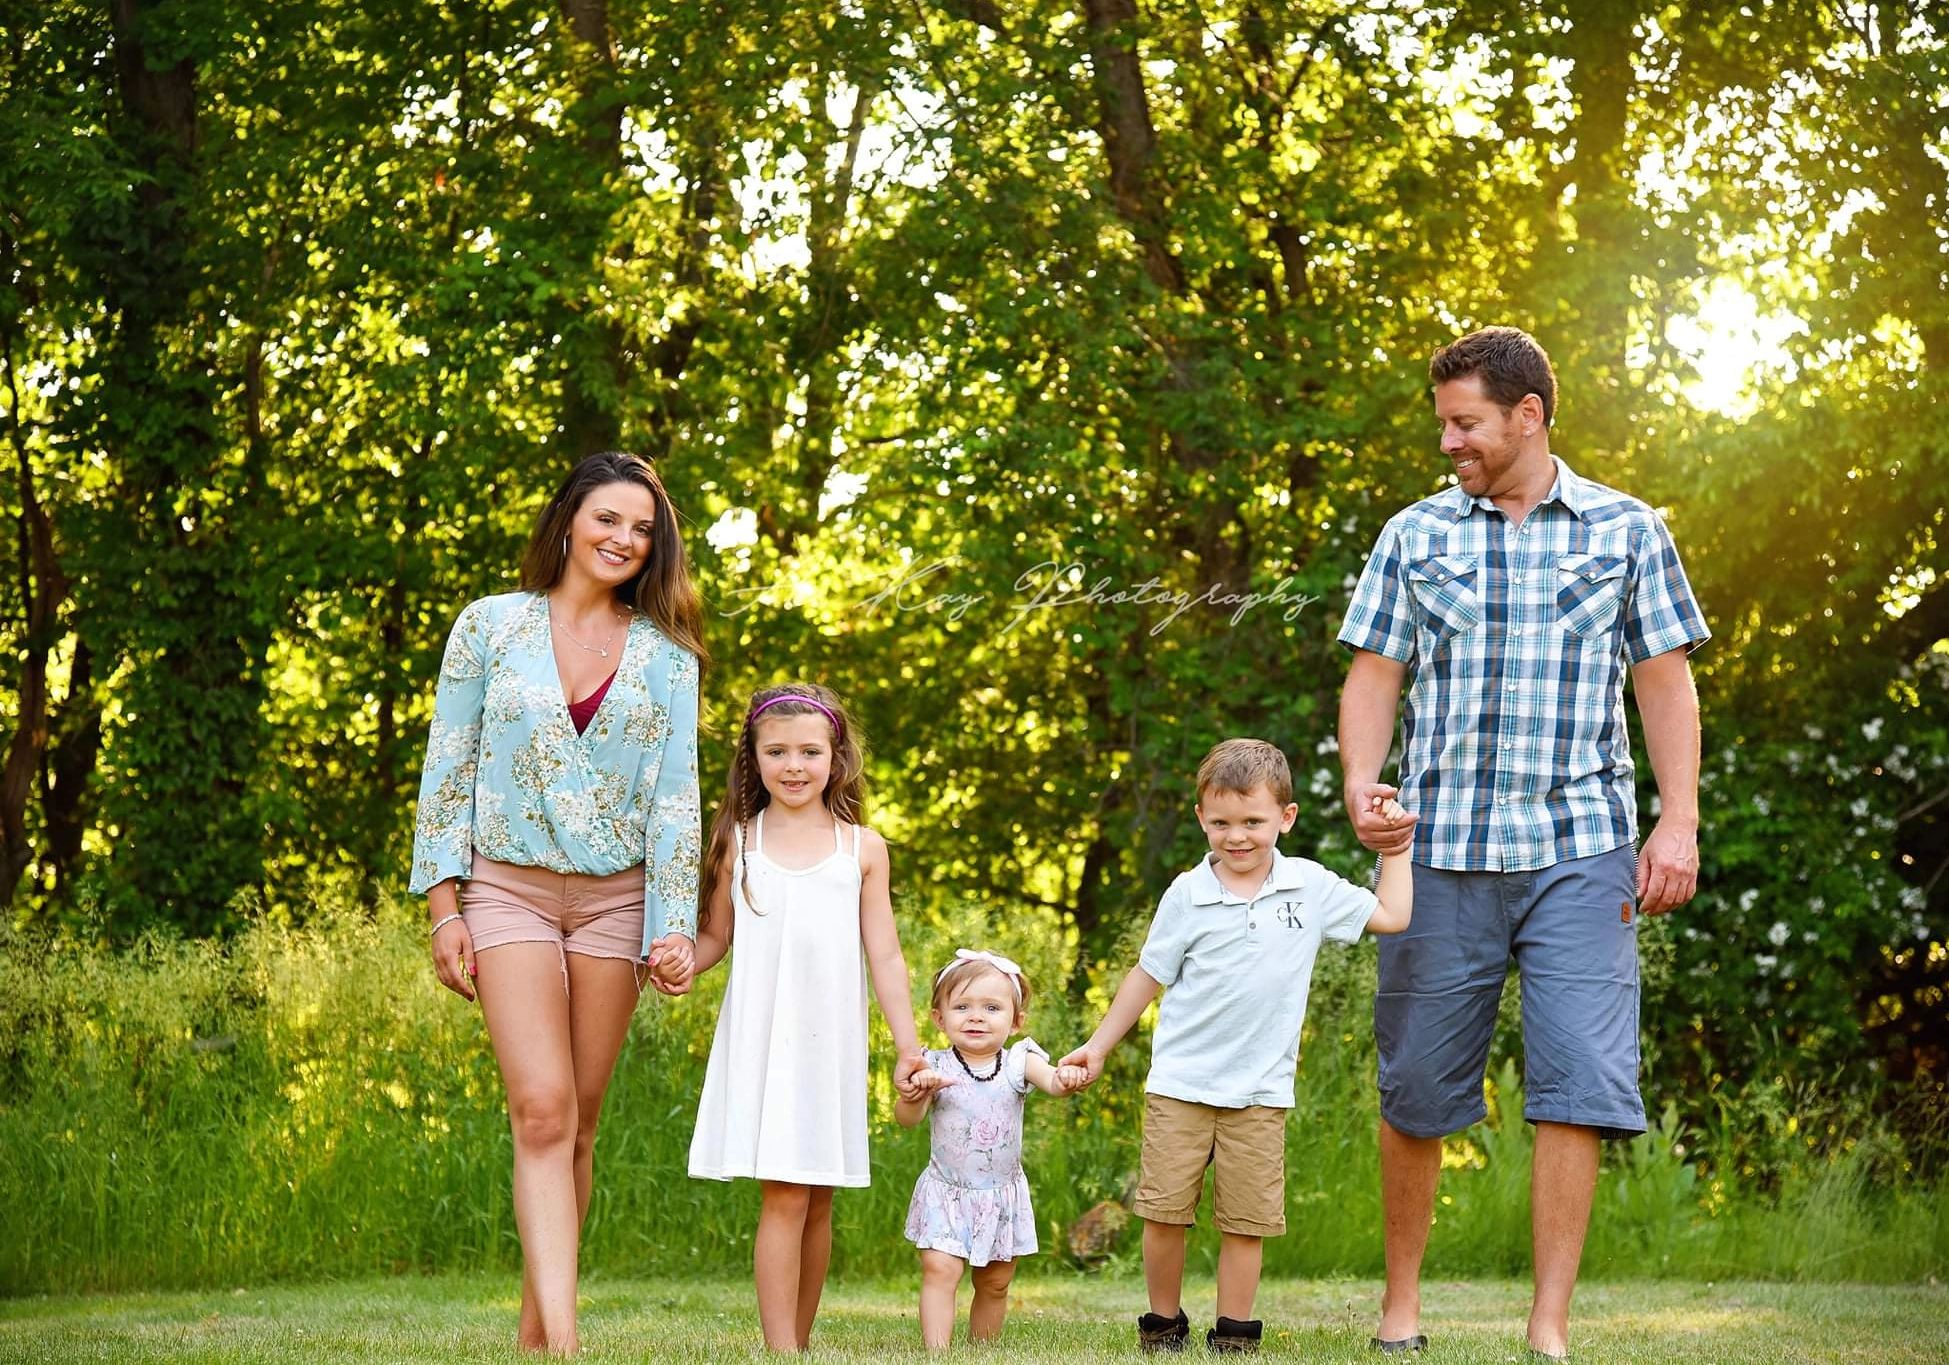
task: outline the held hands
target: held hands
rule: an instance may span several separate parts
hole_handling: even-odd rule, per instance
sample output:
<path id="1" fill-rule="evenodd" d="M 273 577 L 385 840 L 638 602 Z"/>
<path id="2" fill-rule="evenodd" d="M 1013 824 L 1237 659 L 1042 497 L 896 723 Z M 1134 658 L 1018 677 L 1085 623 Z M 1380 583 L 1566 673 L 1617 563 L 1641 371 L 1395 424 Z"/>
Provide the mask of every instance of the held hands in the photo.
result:
<path id="1" fill-rule="evenodd" d="M 923 1066 L 908 1078 L 908 1086 L 915 1092 L 913 1098 L 918 1098 L 931 1095 L 941 1089 L 958 1084 L 959 1080 Z"/>
<path id="2" fill-rule="evenodd" d="M 895 1089 L 902 1099 L 912 1102 L 917 1102 L 934 1092 L 932 1089 L 916 1086 L 913 1079 L 927 1069 L 922 1055 L 917 1051 L 901 1055 L 896 1065 L 893 1078 Z"/>
<path id="3" fill-rule="evenodd" d="M 1106 1054 L 1086 1045 L 1061 1057 L 1056 1065 L 1057 1082 L 1064 1087 L 1064 1094 L 1073 1094 L 1093 1084 L 1101 1074 Z"/>
<path id="4" fill-rule="evenodd" d="M 912 1103 L 930 1097 L 943 1089 L 965 1083 L 961 1079 L 924 1066 L 911 1074 L 903 1085 L 896 1080 L 896 1085 L 902 1097 Z M 1085 1067 L 1073 1065 L 1059 1065 L 1052 1069 L 1054 1093 L 1066 1096 L 1085 1088 L 1092 1078 Z"/>
<path id="5" fill-rule="evenodd" d="M 442 926 L 431 938 L 431 951 L 436 975 L 443 986 L 470 1001 L 476 1000 L 474 980 L 477 974 L 474 949 L 471 934 L 462 920 L 454 918 Z"/>
<path id="6" fill-rule="evenodd" d="M 1419 817 L 1407 811 L 1394 799 L 1398 794 L 1398 788 L 1382 783 L 1366 783 L 1349 789 L 1346 801 L 1347 810 L 1357 836 L 1362 844 L 1371 851 L 1385 855 L 1408 853 L 1413 843 L 1413 828 Z"/>
<path id="7" fill-rule="evenodd" d="M 677 996 L 687 993 L 691 985 L 694 969 L 694 944 L 691 938 L 682 934 L 668 934 L 652 941 L 647 962 L 650 969 L 650 981 L 661 994 Z"/>

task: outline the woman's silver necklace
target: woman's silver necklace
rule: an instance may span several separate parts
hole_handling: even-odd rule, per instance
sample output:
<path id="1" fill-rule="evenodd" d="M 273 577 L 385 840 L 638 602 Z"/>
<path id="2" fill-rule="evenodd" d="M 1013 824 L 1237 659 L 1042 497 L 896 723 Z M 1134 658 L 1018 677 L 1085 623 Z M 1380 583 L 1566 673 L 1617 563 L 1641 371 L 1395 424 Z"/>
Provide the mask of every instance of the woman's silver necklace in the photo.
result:
<path id="1" fill-rule="evenodd" d="M 551 611 L 549 619 L 552 625 L 584 652 L 595 653 L 604 658 L 609 656 L 609 648 L 615 639 L 616 628 L 612 627 L 601 646 L 590 645 L 579 639 L 563 625 L 554 618 Z M 618 615 L 617 620 L 623 619 Z"/>

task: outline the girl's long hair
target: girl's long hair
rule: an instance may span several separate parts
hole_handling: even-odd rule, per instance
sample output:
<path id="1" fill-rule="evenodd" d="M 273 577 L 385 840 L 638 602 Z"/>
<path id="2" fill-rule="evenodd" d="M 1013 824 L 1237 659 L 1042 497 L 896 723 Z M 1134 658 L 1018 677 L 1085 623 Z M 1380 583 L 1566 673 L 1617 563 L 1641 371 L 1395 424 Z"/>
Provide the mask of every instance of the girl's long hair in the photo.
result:
<path id="1" fill-rule="evenodd" d="M 619 604 L 644 613 L 668 639 L 694 656 L 701 665 L 709 661 L 702 634 L 702 606 L 692 578 L 673 503 L 648 460 L 626 452 L 610 451 L 590 455 L 577 464 L 541 513 L 521 562 L 519 584 L 525 591 L 544 592 L 559 584 L 566 566 L 564 542 L 585 500 L 596 488 L 613 483 L 630 483 L 647 489 L 654 506 L 650 557 L 643 570 L 615 590 Z"/>
<path id="2" fill-rule="evenodd" d="M 727 794 L 716 811 L 700 879 L 699 930 L 706 926 L 724 862 L 734 848 L 740 848 L 734 873 L 748 903 L 752 903 L 745 858 L 751 839 L 750 823 L 771 801 L 760 776 L 755 749 L 755 729 L 766 720 L 802 715 L 818 716 L 827 722 L 832 744 L 832 768 L 822 799 L 835 818 L 848 823 L 860 824 L 864 792 L 864 744 L 857 725 L 836 693 L 818 684 L 792 682 L 759 690 L 749 700 L 740 729 L 730 769 Z M 819 703 L 817 707 L 794 699 L 768 703 L 780 697 L 803 697 Z M 840 719 L 836 729 L 820 706 Z M 754 722 L 752 712 L 765 708 Z M 743 831 L 742 847 L 737 835 Z"/>

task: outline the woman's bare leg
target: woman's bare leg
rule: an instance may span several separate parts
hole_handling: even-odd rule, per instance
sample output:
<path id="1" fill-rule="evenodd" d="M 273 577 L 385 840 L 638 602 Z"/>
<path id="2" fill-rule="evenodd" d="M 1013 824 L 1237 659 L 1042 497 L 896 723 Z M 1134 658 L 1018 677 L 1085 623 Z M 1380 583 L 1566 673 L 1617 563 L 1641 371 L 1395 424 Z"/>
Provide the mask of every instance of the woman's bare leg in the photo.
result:
<path id="1" fill-rule="evenodd" d="M 578 1230 L 585 1224 L 592 1188 L 592 1150 L 602 1102 L 638 999 L 633 963 L 569 953 L 571 1054 L 578 1111 L 574 1164 Z M 517 1340 L 524 1348 L 541 1349 L 545 1343 L 531 1279 L 524 1264 L 521 1314 Z"/>
<path id="2" fill-rule="evenodd" d="M 476 958 L 481 1005 L 506 1088 L 514 1146 L 514 1207 L 524 1258 L 524 1303 L 522 1345 L 573 1355 L 579 1347 L 575 1318 L 578 1238 L 574 1168 L 577 1123 L 568 996 L 564 993 L 560 950 L 552 943 L 512 943 L 482 950 Z M 531 1323 L 539 1328 L 539 1341 L 531 1337 Z"/>
<path id="3" fill-rule="evenodd" d="M 571 1042 L 578 1113 L 574 1166 L 579 1227 L 586 1218 L 592 1187 L 593 1148 L 603 1101 L 638 1001 L 633 962 L 571 953 L 567 955 L 569 969 Z"/>

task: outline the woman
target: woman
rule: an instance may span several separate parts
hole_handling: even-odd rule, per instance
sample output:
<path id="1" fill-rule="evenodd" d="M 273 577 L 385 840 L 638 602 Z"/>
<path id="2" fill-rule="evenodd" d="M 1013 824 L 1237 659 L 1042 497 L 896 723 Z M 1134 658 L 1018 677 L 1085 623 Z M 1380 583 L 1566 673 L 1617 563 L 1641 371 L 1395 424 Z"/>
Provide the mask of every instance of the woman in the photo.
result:
<path id="1" fill-rule="evenodd" d="M 648 462 L 613 451 L 583 459 L 543 511 L 521 564 L 520 591 L 475 600 L 457 618 L 441 669 L 420 795 L 411 888 L 427 894 L 435 969 L 443 986 L 480 1003 L 506 1086 L 514 1143 L 514 1205 L 525 1261 L 519 1345 L 567 1354 L 576 1351 L 577 1246 L 589 1200 L 592 1148 L 602 1101 L 648 967 L 659 990 L 676 995 L 688 989 L 694 940 L 700 831 L 696 762 L 697 692 L 702 662 L 701 613 L 670 499 Z"/>

